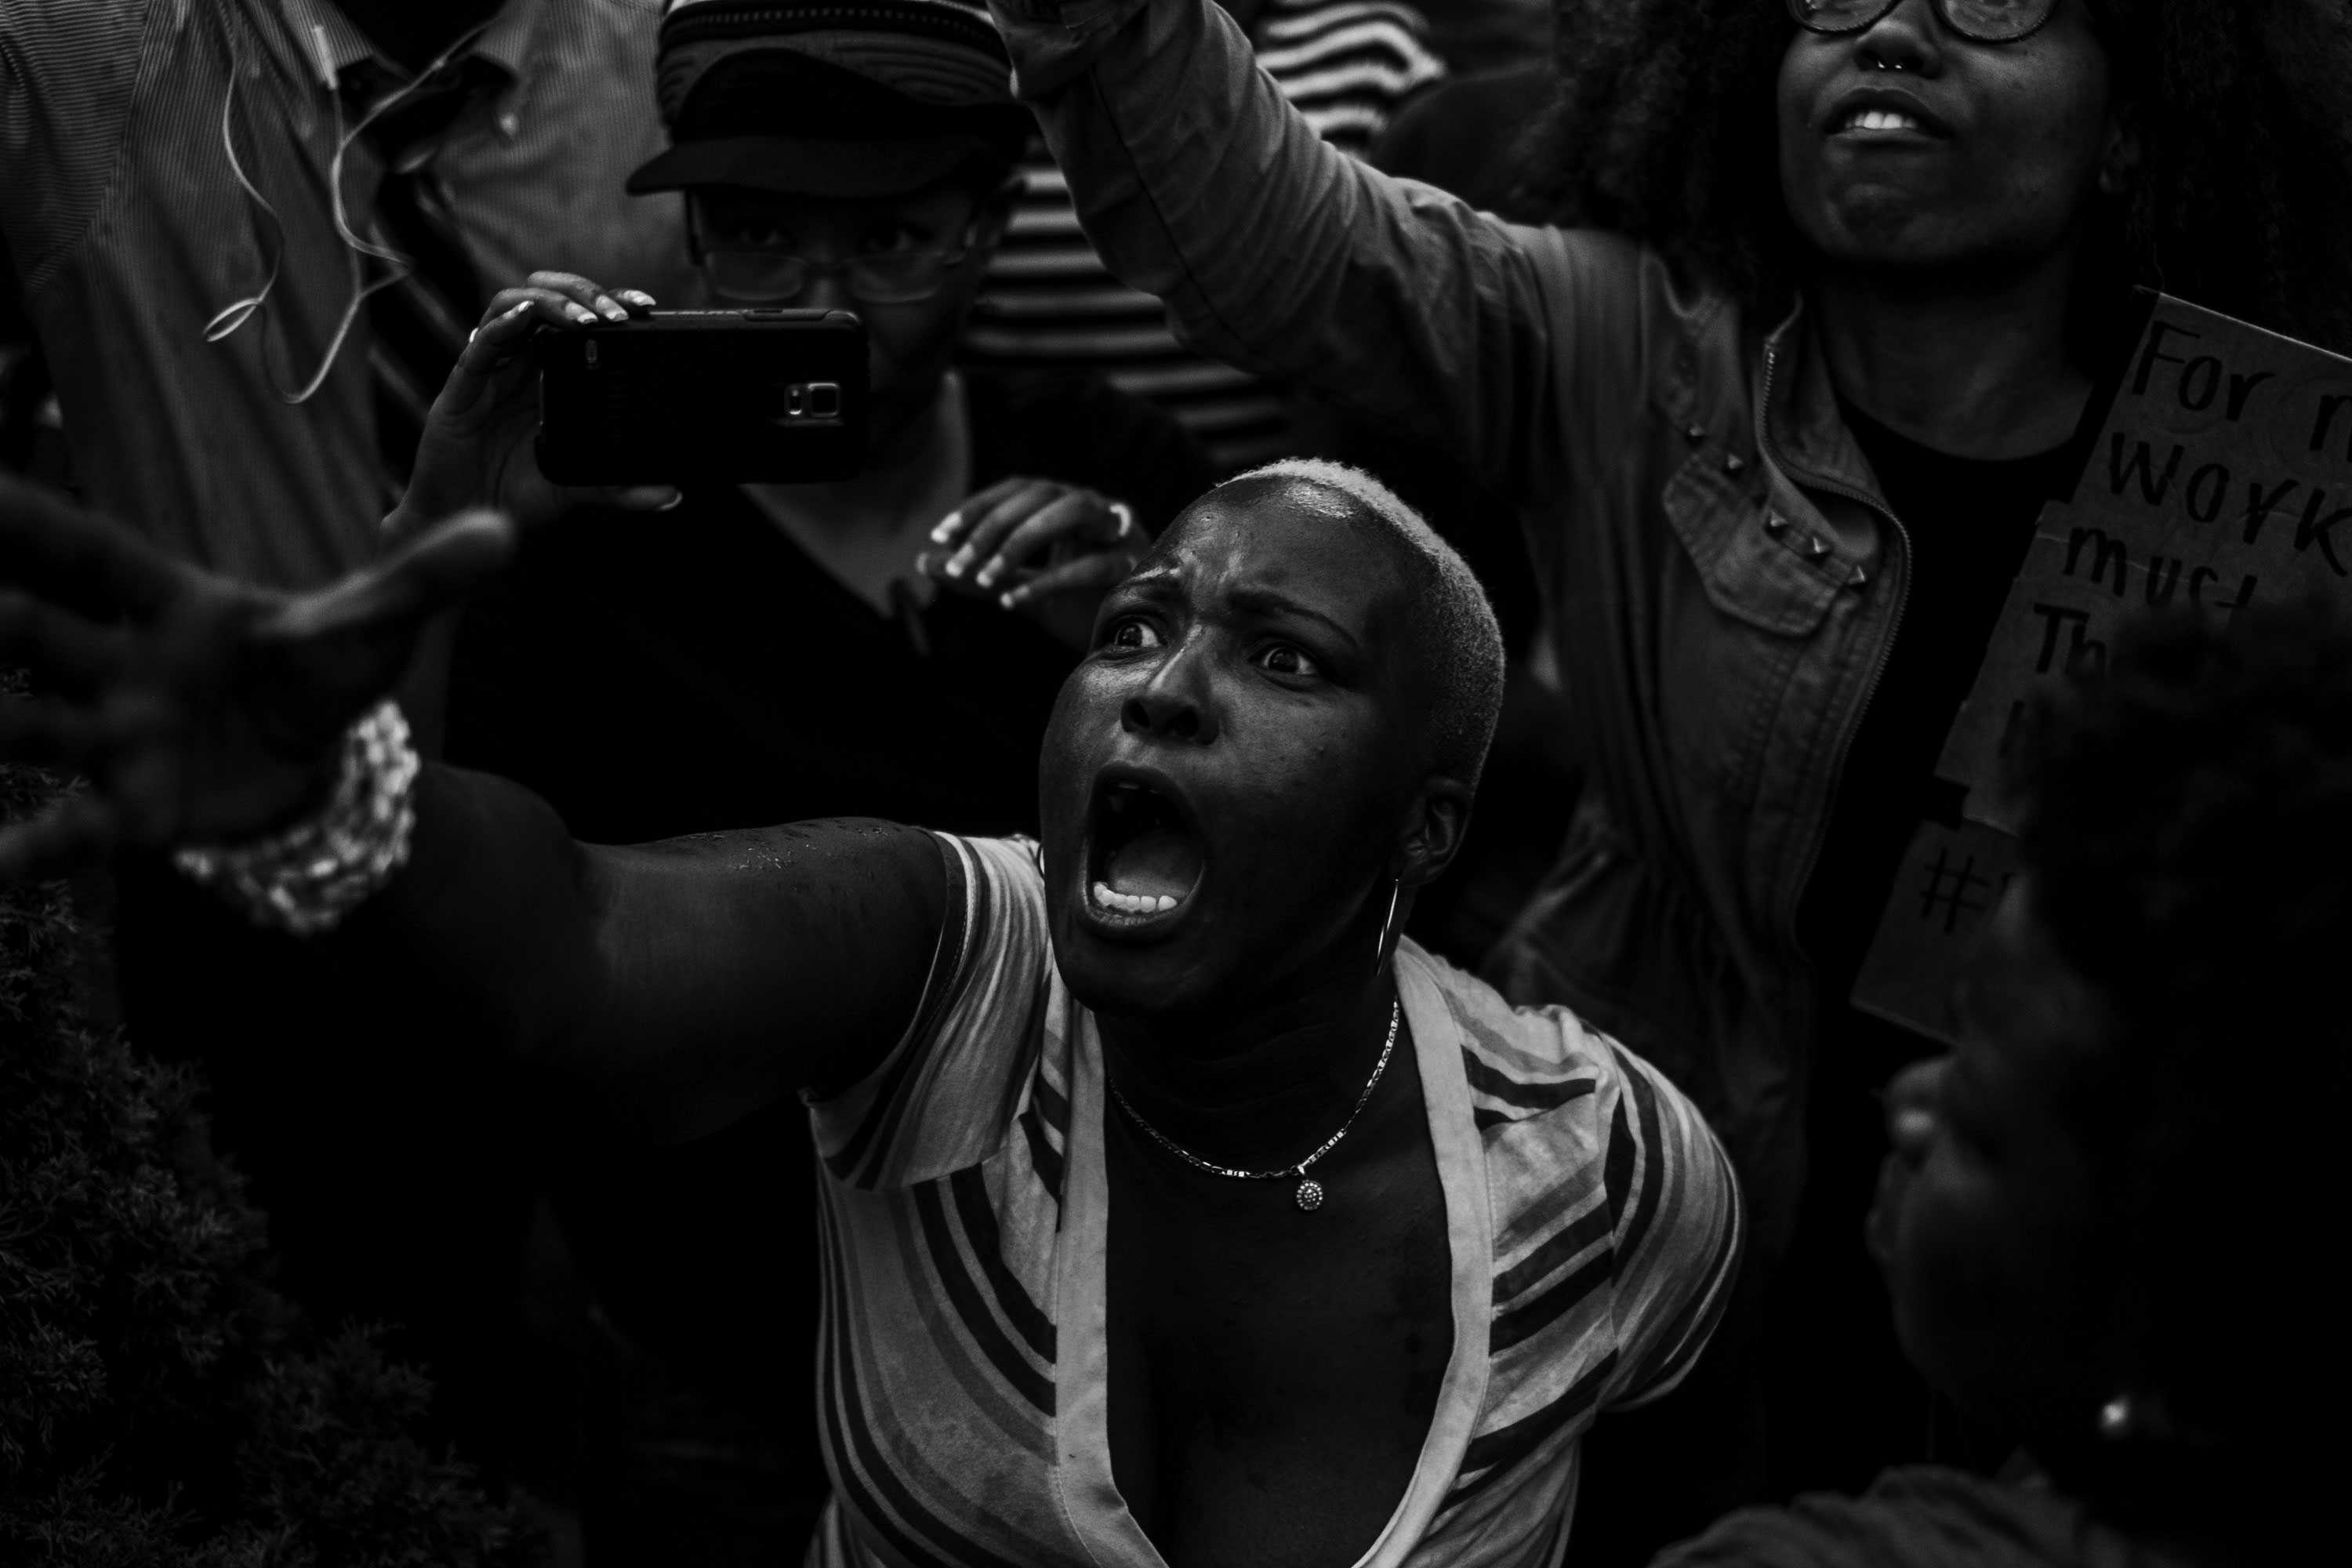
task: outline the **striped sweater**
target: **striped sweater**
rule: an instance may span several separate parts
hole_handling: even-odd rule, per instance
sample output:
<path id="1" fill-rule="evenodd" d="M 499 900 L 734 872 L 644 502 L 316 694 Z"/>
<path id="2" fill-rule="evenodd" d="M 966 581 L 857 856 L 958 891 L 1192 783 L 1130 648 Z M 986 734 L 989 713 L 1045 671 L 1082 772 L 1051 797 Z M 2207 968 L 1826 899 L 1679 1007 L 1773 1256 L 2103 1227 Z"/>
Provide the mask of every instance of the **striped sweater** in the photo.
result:
<path id="1" fill-rule="evenodd" d="M 1101 1054 L 1091 1016 L 1062 989 L 1048 943 L 1043 884 L 1026 842 L 948 839 L 950 914 L 933 978 L 907 1037 L 864 1081 L 811 1110 L 824 1174 L 819 1416 L 835 1493 L 810 1554 L 812 1568 L 948 1563 L 963 1568 L 1160 1568 L 1160 1557 L 1119 1499 L 1108 1459 L 1105 1277 L 1108 1222 Z M 1580 1440 L 1598 1413 L 1655 1398 L 1679 1382 L 1706 1343 L 1725 1300 L 1739 1251 L 1738 1202 L 1724 1155 L 1688 1102 L 1652 1068 L 1559 1008 L 1512 1011 L 1493 991 L 1404 942 L 1396 967 L 1447 1212 L 1454 1344 L 1419 1466 L 1365 1568 L 1529 1568 L 1559 1561 L 1576 1500 Z"/>
<path id="2" fill-rule="evenodd" d="M 973 363 L 1010 367 L 1046 367 L 1099 374 L 1125 391 L 1166 405 L 1208 448 L 1221 474 L 1289 453 L 1298 445 L 1276 390 L 1241 372 L 1188 352 L 1172 336 L 1158 300 L 1122 285 L 1103 267 L 1078 226 L 1066 182 L 1040 142 L 1020 170 L 1025 187 L 964 338 L 964 354 Z M 1423 44 L 1424 19 L 1402 0 L 1268 0 L 1249 28 L 1258 64 L 1328 142 L 1356 155 L 1365 153 L 1408 98 L 1444 77 L 1444 66 Z"/>

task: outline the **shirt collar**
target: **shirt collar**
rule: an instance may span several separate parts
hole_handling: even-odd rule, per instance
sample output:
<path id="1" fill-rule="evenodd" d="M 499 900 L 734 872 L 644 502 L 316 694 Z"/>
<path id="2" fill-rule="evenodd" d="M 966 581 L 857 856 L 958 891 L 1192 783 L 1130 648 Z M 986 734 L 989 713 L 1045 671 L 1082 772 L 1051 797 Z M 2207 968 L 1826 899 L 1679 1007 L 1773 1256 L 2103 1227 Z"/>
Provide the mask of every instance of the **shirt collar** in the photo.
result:
<path id="1" fill-rule="evenodd" d="M 329 0 L 280 0 L 281 7 L 302 54 L 314 67 L 337 75 L 355 65 L 371 59 L 400 77 L 407 73 L 380 55 L 359 29 Z M 546 9 L 547 0 L 507 0 L 468 53 L 502 67 L 513 80 L 520 82 Z"/>

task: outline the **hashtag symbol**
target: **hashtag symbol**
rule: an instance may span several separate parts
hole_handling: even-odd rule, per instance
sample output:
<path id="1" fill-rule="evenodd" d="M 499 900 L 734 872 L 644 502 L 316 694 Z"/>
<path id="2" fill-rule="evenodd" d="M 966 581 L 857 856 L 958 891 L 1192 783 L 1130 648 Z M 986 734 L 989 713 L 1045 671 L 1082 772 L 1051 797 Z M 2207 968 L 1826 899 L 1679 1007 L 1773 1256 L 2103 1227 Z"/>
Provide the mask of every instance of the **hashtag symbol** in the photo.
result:
<path id="1" fill-rule="evenodd" d="M 1934 862 L 1929 866 L 1921 896 L 1920 919 L 1934 920 L 1940 907 L 1945 934 L 1952 934 L 1961 915 L 1981 913 L 1988 906 L 1979 896 L 1992 886 L 1990 879 L 1977 871 L 1975 855 L 1965 855 L 1956 866 L 1948 848 L 1938 847 Z"/>

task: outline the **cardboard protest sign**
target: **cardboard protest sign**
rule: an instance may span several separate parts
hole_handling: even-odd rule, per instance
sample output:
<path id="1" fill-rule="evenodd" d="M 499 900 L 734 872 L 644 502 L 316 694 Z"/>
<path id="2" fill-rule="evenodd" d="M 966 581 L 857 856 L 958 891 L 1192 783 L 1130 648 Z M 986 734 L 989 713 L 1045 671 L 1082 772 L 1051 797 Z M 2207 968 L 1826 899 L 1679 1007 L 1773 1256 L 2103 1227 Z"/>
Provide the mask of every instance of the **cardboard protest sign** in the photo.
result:
<path id="1" fill-rule="evenodd" d="M 2016 869 L 2015 840 L 2010 834 L 1966 821 L 1957 826 L 1922 823 L 1906 854 L 1885 910 L 1853 989 L 1853 1002 L 1858 1008 L 1948 1043 L 1955 1043 L 1949 1006 L 1953 979 Z"/>
<path id="2" fill-rule="evenodd" d="M 2352 362 L 2167 297 L 2158 300 L 2128 364 L 2071 504 L 2047 507 L 1972 690 L 1951 732 L 1937 772 L 1969 789 L 1967 816 L 1998 826 L 2015 823 L 1998 789 L 2002 747 L 2034 689 L 2081 665 L 2103 662 L 2116 624 L 2137 611 L 2173 604 L 2201 605 L 2216 613 L 2352 583 Z"/>
<path id="3" fill-rule="evenodd" d="M 2116 626 L 2136 613 L 2179 603 L 2221 614 L 2318 591 L 2352 595 L 2352 362 L 2168 297 L 2158 298 L 2119 383 L 2070 503 L 2047 506 L 1969 694 L 1951 731 L 1936 772 L 1967 789 L 1959 826 L 1923 823 L 1907 855 L 1852 995 L 1855 1006 L 1948 1043 L 1950 984 L 1983 916 L 2014 868 L 2015 804 L 2001 798 L 2002 752 L 2035 690 L 2075 668 L 2103 665 Z"/>

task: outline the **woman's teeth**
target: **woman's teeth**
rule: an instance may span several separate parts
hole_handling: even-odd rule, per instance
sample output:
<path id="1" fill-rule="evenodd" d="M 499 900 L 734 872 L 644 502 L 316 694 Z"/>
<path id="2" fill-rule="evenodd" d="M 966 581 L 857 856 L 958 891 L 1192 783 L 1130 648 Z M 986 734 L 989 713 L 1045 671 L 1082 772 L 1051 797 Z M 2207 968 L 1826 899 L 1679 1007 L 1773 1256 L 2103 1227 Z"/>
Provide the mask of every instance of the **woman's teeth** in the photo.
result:
<path id="1" fill-rule="evenodd" d="M 1918 131 L 1920 124 L 1910 116 L 1899 112 L 1883 110 L 1864 110 L 1856 112 L 1849 119 L 1846 128 L 1850 130 L 1878 131 Z"/>
<path id="2" fill-rule="evenodd" d="M 1097 880 L 1092 887 L 1091 895 L 1095 902 L 1100 906 L 1125 913 L 1142 914 L 1164 912 L 1176 907 L 1179 900 L 1173 896 L 1164 895 L 1128 894 L 1114 889 L 1106 882 Z"/>

